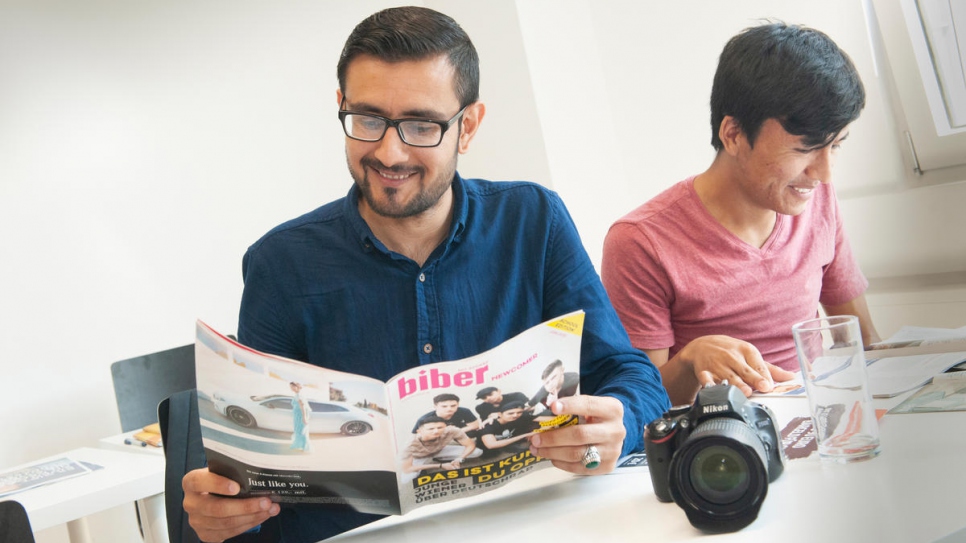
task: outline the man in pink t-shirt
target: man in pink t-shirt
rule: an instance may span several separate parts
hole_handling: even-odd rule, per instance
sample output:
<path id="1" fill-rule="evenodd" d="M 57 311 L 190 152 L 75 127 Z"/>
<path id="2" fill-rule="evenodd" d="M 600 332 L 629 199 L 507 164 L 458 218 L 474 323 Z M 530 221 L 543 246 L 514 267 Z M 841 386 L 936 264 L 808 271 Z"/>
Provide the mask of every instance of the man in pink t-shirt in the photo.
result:
<path id="1" fill-rule="evenodd" d="M 711 95 L 712 144 L 718 152 L 711 166 L 703 173 L 680 182 L 616 222 L 605 239 L 601 277 L 634 345 L 646 352 L 658 367 L 673 404 L 690 403 L 701 385 L 727 380 L 750 395 L 753 390 L 770 391 L 776 381 L 788 380 L 798 368 L 790 325 L 817 316 L 820 303 L 828 315 L 858 315 L 865 343 L 879 341 L 863 295 L 868 284 L 857 265 L 845 233 L 831 181 L 831 166 L 851 123 L 859 116 L 865 100 L 864 88 L 850 59 L 823 32 L 775 22 L 747 29 L 730 40 L 720 58 Z"/>

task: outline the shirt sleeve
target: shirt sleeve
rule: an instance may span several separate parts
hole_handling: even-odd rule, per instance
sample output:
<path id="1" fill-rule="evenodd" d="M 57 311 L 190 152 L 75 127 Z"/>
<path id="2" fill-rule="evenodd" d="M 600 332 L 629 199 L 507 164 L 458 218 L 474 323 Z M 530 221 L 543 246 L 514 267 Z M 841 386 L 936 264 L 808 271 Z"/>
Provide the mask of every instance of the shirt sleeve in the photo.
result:
<path id="1" fill-rule="evenodd" d="M 839 206 L 833 190 L 830 185 L 830 206 L 834 210 L 835 224 L 835 252 L 832 262 L 827 265 L 823 273 L 821 294 L 819 300 L 821 304 L 831 306 L 838 305 L 851 301 L 864 293 L 868 286 L 868 281 L 860 269 L 845 231 Z"/>
<path id="2" fill-rule="evenodd" d="M 642 349 L 660 349 L 672 347 L 675 343 L 674 332 L 671 322 L 671 307 L 674 296 L 674 288 L 652 242 L 636 225 L 618 222 L 611 227 L 604 241 L 602 265 L 602 281 L 621 321 L 625 327 L 633 345 Z"/>
<path id="3" fill-rule="evenodd" d="M 240 307 L 238 326 L 238 338 L 240 343 L 260 351 L 302 361 L 307 361 L 307 353 L 304 344 L 303 324 L 291 316 L 297 312 L 285 291 L 287 286 L 283 281 L 290 275 L 278 269 L 278 259 L 271 257 L 271 248 L 259 243 L 249 248 L 243 258 L 242 267 L 244 285 Z"/>
<path id="4" fill-rule="evenodd" d="M 545 320 L 582 308 L 586 314 L 581 349 L 581 394 L 615 397 L 622 403 L 624 410 L 624 425 L 626 433 L 622 455 L 643 449 L 643 429 L 647 423 L 659 417 L 670 405 L 658 371 L 645 354 L 633 347 L 580 240 L 578 232 L 562 201 L 552 194 L 554 210 L 547 259 L 544 314 Z"/>

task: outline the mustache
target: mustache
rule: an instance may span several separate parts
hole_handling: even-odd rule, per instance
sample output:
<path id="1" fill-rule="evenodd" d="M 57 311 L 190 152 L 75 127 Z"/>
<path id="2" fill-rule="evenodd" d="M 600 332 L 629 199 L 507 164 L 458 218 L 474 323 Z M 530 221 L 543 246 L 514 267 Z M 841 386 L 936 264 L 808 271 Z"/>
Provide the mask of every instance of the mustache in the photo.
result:
<path id="1" fill-rule="evenodd" d="M 373 169 L 377 169 L 384 172 L 393 173 L 423 173 L 423 168 L 415 166 L 410 166 L 403 164 L 399 164 L 391 166 L 387 166 L 377 159 L 370 157 L 362 158 L 360 162 L 363 167 Z"/>

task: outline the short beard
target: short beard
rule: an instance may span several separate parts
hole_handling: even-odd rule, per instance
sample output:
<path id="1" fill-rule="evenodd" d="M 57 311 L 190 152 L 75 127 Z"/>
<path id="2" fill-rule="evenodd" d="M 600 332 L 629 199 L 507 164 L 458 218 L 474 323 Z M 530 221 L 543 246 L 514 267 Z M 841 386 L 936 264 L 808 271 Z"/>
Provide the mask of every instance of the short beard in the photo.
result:
<path id="1" fill-rule="evenodd" d="M 362 167 L 361 177 L 349 164 L 350 173 L 359 189 L 366 203 L 371 210 L 382 217 L 400 219 L 418 216 L 436 205 L 444 194 L 451 188 L 456 170 L 456 153 L 450 167 L 446 167 L 440 176 L 428 183 L 423 189 L 418 192 L 408 204 L 402 205 L 395 201 L 398 191 L 394 188 L 386 188 L 383 193 L 387 199 L 385 203 L 378 201 L 374 196 L 372 186 L 368 179 L 368 170 L 376 168 L 391 172 L 395 168 L 387 168 L 372 159 L 363 158 L 360 163 Z M 425 176 L 424 170 L 418 169 L 416 175 Z"/>

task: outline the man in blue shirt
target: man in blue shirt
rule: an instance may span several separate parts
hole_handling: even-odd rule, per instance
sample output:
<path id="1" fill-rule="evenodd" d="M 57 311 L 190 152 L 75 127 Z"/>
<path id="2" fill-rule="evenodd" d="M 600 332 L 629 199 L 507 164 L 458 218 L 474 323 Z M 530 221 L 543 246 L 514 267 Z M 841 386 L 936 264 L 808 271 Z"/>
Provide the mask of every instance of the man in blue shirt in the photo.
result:
<path id="1" fill-rule="evenodd" d="M 354 183 L 347 196 L 279 226 L 251 246 L 243 259 L 244 288 L 238 330 L 239 341 L 256 349 L 383 380 L 411 367 L 476 355 L 544 321 L 578 309 L 586 311 L 581 353 L 581 395 L 559 398 L 549 406 L 554 413 L 581 414 L 586 423 L 530 437 L 530 450 L 563 470 L 586 475 L 610 472 L 621 455 L 643 448 L 642 428 L 670 405 L 655 366 L 631 344 L 582 245 L 572 220 L 557 194 L 533 183 L 464 179 L 456 173 L 457 155 L 466 152 L 484 116 L 485 106 L 478 99 L 478 57 L 469 38 L 453 19 L 423 7 L 385 9 L 359 24 L 348 39 L 339 62 L 338 114 L 346 134 L 346 158 Z M 185 505 L 191 524 L 203 541 L 223 541 L 276 517 L 283 541 L 316 541 L 379 518 L 344 508 L 278 505 L 263 497 L 240 500 L 216 496 L 236 494 L 238 484 L 202 469 L 184 477 Z M 600 467 L 589 460 L 599 451 Z"/>

